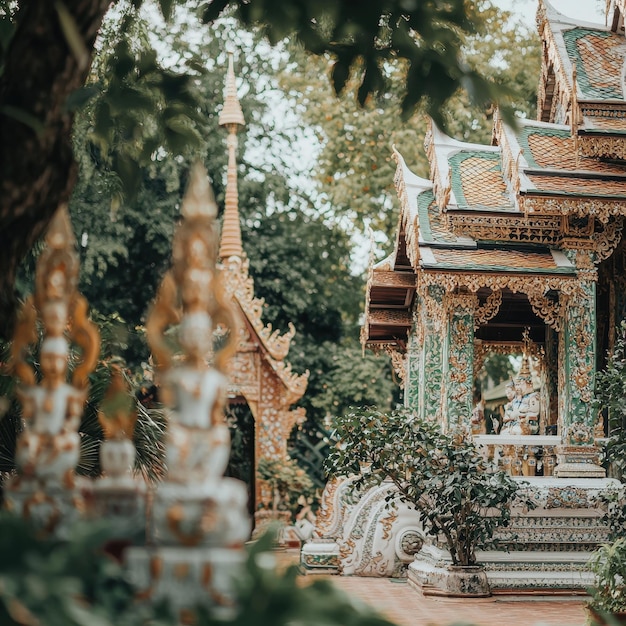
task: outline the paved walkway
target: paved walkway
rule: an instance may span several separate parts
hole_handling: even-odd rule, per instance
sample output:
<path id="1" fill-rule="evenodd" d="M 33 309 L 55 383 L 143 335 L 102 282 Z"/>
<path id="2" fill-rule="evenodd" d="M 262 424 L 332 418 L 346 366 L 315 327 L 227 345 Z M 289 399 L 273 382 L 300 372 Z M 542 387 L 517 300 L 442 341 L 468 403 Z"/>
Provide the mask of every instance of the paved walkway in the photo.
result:
<path id="1" fill-rule="evenodd" d="M 584 597 L 576 596 L 517 596 L 499 595 L 483 599 L 459 599 L 424 596 L 406 583 L 388 579 L 335 576 L 332 580 L 339 588 L 371 605 L 386 617 L 400 626 L 449 626 L 453 624 L 473 624 L 477 626 L 583 626 L 586 620 Z"/>
<path id="2" fill-rule="evenodd" d="M 370 605 L 399 626 L 449 626 L 455 625 L 496 626 L 582 626 L 586 623 L 585 596 L 555 595 L 496 595 L 490 598 L 478 599 L 462 599 L 425 596 L 402 580 L 396 579 L 331 576 L 333 583 L 342 590 Z M 279 563 L 298 563 L 298 551 L 289 550 L 278 557 Z"/>

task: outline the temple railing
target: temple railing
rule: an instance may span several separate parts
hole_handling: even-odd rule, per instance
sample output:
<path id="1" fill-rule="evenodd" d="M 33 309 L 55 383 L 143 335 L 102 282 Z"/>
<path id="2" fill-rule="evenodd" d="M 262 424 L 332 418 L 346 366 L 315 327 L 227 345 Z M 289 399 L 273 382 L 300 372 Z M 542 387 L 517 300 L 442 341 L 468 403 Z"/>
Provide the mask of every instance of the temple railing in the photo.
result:
<path id="1" fill-rule="evenodd" d="M 474 440 L 484 451 L 487 458 L 494 461 L 498 466 L 512 476 L 552 476 L 557 459 L 556 454 L 557 446 L 561 446 L 561 437 L 550 435 L 475 435 Z"/>

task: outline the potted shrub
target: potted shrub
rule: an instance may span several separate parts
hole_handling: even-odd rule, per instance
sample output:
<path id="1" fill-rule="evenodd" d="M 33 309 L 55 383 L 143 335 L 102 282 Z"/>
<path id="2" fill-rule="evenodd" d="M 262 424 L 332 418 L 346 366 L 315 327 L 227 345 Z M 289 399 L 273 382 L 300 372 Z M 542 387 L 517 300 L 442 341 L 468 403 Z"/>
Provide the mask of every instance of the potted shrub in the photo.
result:
<path id="1" fill-rule="evenodd" d="M 355 411 L 336 420 L 336 436 L 339 442 L 327 461 L 327 470 L 331 476 L 360 474 L 357 484 L 373 486 L 390 479 L 397 488 L 397 497 L 414 508 L 420 514 L 425 532 L 449 551 L 453 569 L 459 568 L 484 590 L 465 589 L 466 595 L 489 595 L 487 580 L 476 559 L 476 549 L 495 545 L 494 534 L 497 528 L 507 526 L 510 519 L 510 504 L 516 495 L 519 483 L 490 463 L 469 438 L 460 432 L 444 433 L 439 423 L 423 420 L 408 409 L 398 409 L 388 414 L 373 409 Z M 458 591 L 462 594 L 465 582 Z"/>
<path id="2" fill-rule="evenodd" d="M 594 554 L 589 562 L 589 566 L 595 577 L 594 586 L 588 590 L 592 598 L 587 605 L 590 626 L 598 626 L 620 624 L 626 624 L 626 538 L 622 537 L 609 544 L 602 545 Z"/>

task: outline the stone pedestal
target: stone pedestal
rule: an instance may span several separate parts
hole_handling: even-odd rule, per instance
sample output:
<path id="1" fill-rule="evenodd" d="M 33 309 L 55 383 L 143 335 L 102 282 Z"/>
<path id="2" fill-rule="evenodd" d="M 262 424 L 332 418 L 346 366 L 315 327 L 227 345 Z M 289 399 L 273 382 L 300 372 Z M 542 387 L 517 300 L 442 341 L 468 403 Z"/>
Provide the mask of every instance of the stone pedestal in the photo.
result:
<path id="1" fill-rule="evenodd" d="M 594 446 L 557 446 L 557 465 L 554 469 L 554 475 L 560 478 L 604 478 L 606 475 L 604 468 L 600 466 L 600 451 Z"/>
<path id="2" fill-rule="evenodd" d="M 477 551 L 477 561 L 484 566 L 492 591 L 548 589 L 585 590 L 594 580 L 587 568 L 587 563 L 593 551 L 608 540 L 609 530 L 603 519 L 605 511 L 601 496 L 613 490 L 623 493 L 623 485 L 614 479 L 563 479 L 539 477 L 525 480 L 529 483 L 525 488 L 526 496 L 534 501 L 536 508 L 530 511 L 513 506 L 510 525 L 498 531 L 496 536 L 499 541 L 498 550 Z M 408 567 L 408 579 L 414 586 L 441 585 L 439 572 L 451 564 L 449 553 L 441 546 L 427 545 Z"/>
<path id="3" fill-rule="evenodd" d="M 13 476 L 6 483 L 4 489 L 4 501 L 6 509 L 15 513 L 32 523 L 35 529 L 45 535 L 50 535 L 62 540 L 68 539 L 71 535 L 73 527 L 84 515 L 86 508 L 86 500 L 90 500 L 91 481 L 86 479 L 78 478 L 73 489 L 69 489 L 61 483 L 48 484 L 43 486 L 35 479 Z"/>
<path id="4" fill-rule="evenodd" d="M 340 566 L 340 552 L 338 544 L 334 541 L 330 541 L 322 538 L 316 538 L 305 543 L 302 547 L 300 558 L 300 563 L 303 573 L 308 574 L 338 574 Z"/>
<path id="5" fill-rule="evenodd" d="M 99 478 L 95 483 L 93 489 L 93 501 L 90 507 L 90 517 L 106 519 L 117 532 L 119 538 L 135 535 L 142 530 L 146 531 L 146 487 L 143 481 L 136 480 L 129 474 L 122 480 L 118 479 L 112 480 L 106 477 Z"/>
<path id="6" fill-rule="evenodd" d="M 452 565 L 448 553 L 431 546 L 425 546 L 408 568 L 408 583 L 425 595 L 439 595 L 450 597 L 482 598 L 491 596 L 491 589 L 484 566 L 475 566 L 461 567 Z"/>
<path id="7" fill-rule="evenodd" d="M 245 552 L 240 549 L 199 547 L 192 549 L 174 546 L 134 547 L 126 549 L 124 556 L 130 579 L 140 599 L 154 603 L 167 602 L 174 613 L 178 615 L 182 623 L 192 623 L 194 607 L 201 606 L 209 610 L 214 617 L 220 619 L 231 619 L 235 612 L 235 594 L 236 582 L 241 576 L 245 559 Z"/>

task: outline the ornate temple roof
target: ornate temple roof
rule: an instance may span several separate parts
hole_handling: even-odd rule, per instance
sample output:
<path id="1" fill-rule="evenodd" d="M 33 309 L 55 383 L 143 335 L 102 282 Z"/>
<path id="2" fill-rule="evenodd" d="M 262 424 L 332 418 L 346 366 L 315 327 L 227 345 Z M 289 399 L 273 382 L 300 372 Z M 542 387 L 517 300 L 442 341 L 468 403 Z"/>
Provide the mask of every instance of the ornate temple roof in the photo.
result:
<path id="1" fill-rule="evenodd" d="M 542 121 L 568 124 L 579 141 L 578 150 L 581 155 L 623 159 L 625 154 L 623 139 L 626 135 L 626 107 L 624 75 L 624 66 L 626 58 L 626 42 L 623 29 L 624 0 L 613 0 L 607 14 L 608 27 L 598 24 L 577 22 L 558 12 L 545 0 L 540 0 L 537 15 L 539 33 L 544 42 L 544 54 L 538 101 L 539 117 Z"/>
<path id="2" fill-rule="evenodd" d="M 431 175 L 438 206 L 448 209 L 491 210 L 499 211 L 516 210 L 502 175 L 499 150 L 497 147 L 461 142 L 447 136 L 432 123 L 425 142 L 431 165 Z"/>
<path id="3" fill-rule="evenodd" d="M 569 126 L 529 120 L 519 120 L 519 128 L 514 130 L 497 120 L 494 127 L 494 140 L 501 148 L 502 167 L 508 176 L 510 187 L 516 191 L 516 204 L 521 211 L 536 210 L 537 197 L 545 199 L 541 212 L 570 213 L 584 216 L 594 212 L 592 205 L 604 204 L 603 219 L 608 219 L 609 215 L 626 214 L 626 164 L 581 155 L 578 150 L 578 137 L 573 135 Z M 551 199 L 558 196 L 579 198 L 575 204 L 562 204 L 558 207 L 550 206 Z"/>
<path id="4" fill-rule="evenodd" d="M 538 121 L 520 119 L 517 128 L 510 128 L 495 116 L 492 145 L 473 144 L 452 139 L 431 123 L 425 142 L 430 164 L 430 181 L 414 175 L 394 148 L 397 167 L 395 183 L 401 208 L 394 253 L 369 269 L 362 340 L 367 346 L 403 346 L 410 331 L 414 296 L 430 286 L 476 295 L 479 307 L 487 307 L 487 299 L 499 292 L 518 303 L 523 298 L 535 314 L 556 307 L 556 293 L 575 295 L 578 280 L 595 276 L 595 264 L 610 255 L 621 236 L 626 209 L 626 104 L 624 84 L 626 49 L 623 26 L 626 0 L 613 0 L 608 14 L 610 26 L 575 22 L 555 11 L 546 0 L 538 0 L 537 24 L 545 45 L 539 92 Z"/>
<path id="5" fill-rule="evenodd" d="M 229 154 L 225 198 L 225 206 L 220 243 L 219 257 L 225 274 L 226 288 L 236 303 L 245 324 L 243 335 L 251 340 L 241 339 L 244 344 L 258 345 L 264 359 L 284 386 L 287 405 L 292 404 L 301 398 L 307 387 L 309 372 L 299 375 L 291 371 L 291 365 L 284 360 L 289 351 L 291 341 L 296 331 L 294 325 L 290 323 L 288 332 L 283 334 L 263 322 L 262 313 L 264 301 L 254 295 L 254 283 L 248 272 L 248 263 L 242 244 L 238 199 L 237 169 L 236 156 L 237 141 L 236 132 L 245 122 L 239 101 L 237 97 L 232 55 L 230 55 L 226 83 L 224 107 L 219 117 L 219 123 L 228 129 L 227 145 Z M 242 390 L 231 388 L 230 395 L 237 395 Z"/>

